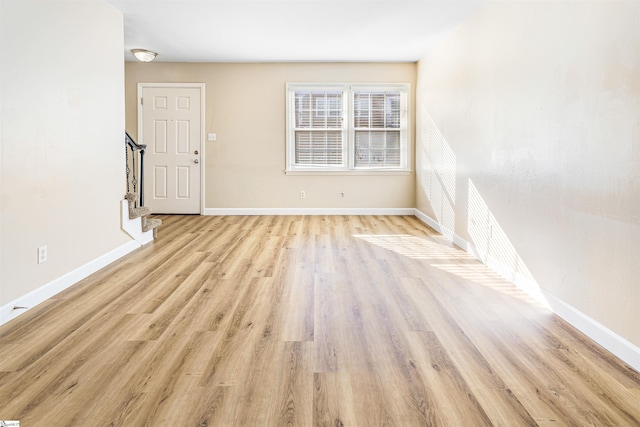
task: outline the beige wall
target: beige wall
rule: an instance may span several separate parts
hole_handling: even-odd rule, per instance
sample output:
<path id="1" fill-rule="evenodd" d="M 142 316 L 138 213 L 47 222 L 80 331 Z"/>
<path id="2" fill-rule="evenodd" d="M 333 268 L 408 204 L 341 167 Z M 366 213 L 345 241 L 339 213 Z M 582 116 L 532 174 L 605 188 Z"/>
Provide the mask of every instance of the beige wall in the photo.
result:
<path id="1" fill-rule="evenodd" d="M 637 345 L 640 345 L 640 74 L 640 1 L 597 1 L 515 2 L 491 1 L 419 62 L 417 100 L 417 207 L 466 240 L 474 243 L 481 257 L 514 277 L 533 278 L 542 288 Z"/>
<path id="2" fill-rule="evenodd" d="M 116 248 L 130 240 L 120 229 L 119 201 L 125 192 L 123 131 L 124 127 L 123 15 L 103 1 L 82 2 L 74 1 L 39 2 L 29 1 L 1 1 L 0 85 L 2 104 L 1 117 L 1 237 L 0 307 Z M 48 262 L 37 265 L 37 246 L 48 245 Z"/>
<path id="3" fill-rule="evenodd" d="M 340 64 L 296 63 L 258 64 L 182 63 L 141 63 L 127 62 L 125 68 L 126 90 L 126 127 L 130 134 L 137 139 L 137 82 L 205 82 L 206 99 L 205 112 L 205 133 L 216 132 L 217 142 L 206 142 L 205 208 L 410 208 L 414 206 L 415 184 L 414 175 L 325 176 L 288 176 L 283 173 L 285 166 L 285 82 L 410 82 L 415 89 L 416 64 Z M 300 190 L 306 190 L 306 200 L 299 199 Z M 413 120 L 410 139 L 413 147 Z"/>

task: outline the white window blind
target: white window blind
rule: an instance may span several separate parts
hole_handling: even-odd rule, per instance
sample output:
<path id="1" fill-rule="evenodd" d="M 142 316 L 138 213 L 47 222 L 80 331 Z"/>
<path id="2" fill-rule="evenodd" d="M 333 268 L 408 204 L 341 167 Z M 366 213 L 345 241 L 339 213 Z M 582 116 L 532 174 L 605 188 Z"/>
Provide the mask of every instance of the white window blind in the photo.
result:
<path id="1" fill-rule="evenodd" d="M 353 91 L 354 127 L 354 136 L 355 149 L 354 164 L 355 168 L 384 168 L 388 167 L 397 168 L 402 166 L 401 146 L 400 142 L 401 122 L 401 106 L 400 93 L 396 91 Z"/>
<path id="2" fill-rule="evenodd" d="M 407 171 L 408 167 L 407 117 L 409 84 L 338 84 L 325 85 L 317 83 L 299 84 L 290 82 L 287 86 L 287 171 L 327 171 L 388 170 Z"/>
<path id="3" fill-rule="evenodd" d="M 343 134 L 342 130 L 343 96 L 342 91 L 318 91 L 302 90 L 294 92 L 294 116 L 295 164 L 301 166 L 341 166 L 343 162 Z"/>

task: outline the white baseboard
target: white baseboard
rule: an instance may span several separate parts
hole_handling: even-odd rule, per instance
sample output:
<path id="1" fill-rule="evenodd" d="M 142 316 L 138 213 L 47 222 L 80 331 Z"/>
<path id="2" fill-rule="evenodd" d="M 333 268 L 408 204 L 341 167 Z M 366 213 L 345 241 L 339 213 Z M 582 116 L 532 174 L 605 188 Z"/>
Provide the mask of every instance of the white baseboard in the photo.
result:
<path id="1" fill-rule="evenodd" d="M 51 297 L 73 285 L 111 263 L 140 247 L 136 241 L 132 240 L 109 252 L 60 277 L 0 307 L 0 326 Z M 15 306 L 22 307 L 29 307 L 26 309 L 14 310 Z"/>
<path id="2" fill-rule="evenodd" d="M 414 215 L 416 217 L 439 233 L 448 238 L 455 244 L 466 252 L 473 256 L 480 261 L 482 261 L 474 245 L 456 234 L 451 230 L 440 224 L 435 220 L 418 209 L 414 209 Z"/>
<path id="3" fill-rule="evenodd" d="M 220 216 L 231 216 L 235 215 L 240 216 L 265 215 L 414 215 L 415 210 L 412 208 L 205 208 L 203 215 Z"/>
<path id="4" fill-rule="evenodd" d="M 575 308 L 541 288 L 536 282 L 522 275 L 518 275 L 506 279 L 538 301 L 546 306 L 557 315 L 640 373 L 640 348 Z M 444 236 L 449 237 L 455 244 L 499 274 L 504 277 L 503 272 L 508 270 L 502 268 L 498 260 L 491 258 L 485 261 L 481 259 L 474 245 L 444 227 L 435 220 L 416 208 L 415 216 L 430 227 Z"/>
<path id="5" fill-rule="evenodd" d="M 640 348 L 580 311 L 544 290 L 541 291 L 548 302 L 553 312 L 576 328 L 637 371 L 640 372 Z"/>
<path id="6" fill-rule="evenodd" d="M 414 215 L 424 223 L 439 233 L 445 235 L 442 231 L 442 226 L 436 221 L 418 209 L 414 209 Z"/>

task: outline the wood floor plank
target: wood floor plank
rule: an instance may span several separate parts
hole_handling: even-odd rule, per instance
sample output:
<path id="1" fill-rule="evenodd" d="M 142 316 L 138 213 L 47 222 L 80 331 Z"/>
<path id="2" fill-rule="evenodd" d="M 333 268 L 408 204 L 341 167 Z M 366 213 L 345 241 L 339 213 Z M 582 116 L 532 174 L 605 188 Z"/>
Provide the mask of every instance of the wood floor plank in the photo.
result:
<path id="1" fill-rule="evenodd" d="M 354 394 L 351 388 L 349 374 L 345 372 L 316 372 L 314 376 L 313 401 L 314 402 L 313 423 L 314 426 L 334 426 L 339 427 L 357 425 L 357 418 L 353 411 L 354 406 L 352 401 Z"/>
<path id="2" fill-rule="evenodd" d="M 432 406 L 437 409 L 443 421 L 443 425 L 487 426 L 492 424 L 485 410 L 480 404 L 474 393 L 460 373 L 457 367 L 451 360 L 444 347 L 434 332 L 414 332 L 425 351 L 421 352 L 422 358 L 417 358 L 416 366 L 423 374 L 428 384 L 441 392 L 435 394 L 436 403 Z"/>
<path id="3" fill-rule="evenodd" d="M 282 369 L 278 374 L 279 380 L 276 397 L 277 403 L 271 407 L 271 417 L 269 425 L 280 426 L 309 426 L 313 424 L 313 394 L 309 391 L 313 390 L 313 357 L 311 349 L 313 343 L 306 341 L 298 342 L 284 341 Z"/>
<path id="4" fill-rule="evenodd" d="M 315 316 L 315 293 L 314 274 L 310 264 L 292 264 L 287 270 L 292 273 L 281 278 L 289 284 L 285 289 L 285 293 L 283 297 L 286 301 L 286 308 L 281 317 L 283 333 L 283 339 L 286 341 L 313 341 L 315 336 L 314 320 Z"/>
<path id="5" fill-rule="evenodd" d="M 409 325 L 402 321 L 402 315 L 400 307 L 387 302 L 394 300 L 393 286 L 380 286 L 393 279 L 384 265 L 373 265 L 361 254 L 362 258 L 358 261 L 358 277 L 365 279 L 353 284 L 352 295 L 361 300 L 364 334 L 367 341 L 366 345 L 374 355 L 372 372 L 378 374 L 387 386 L 378 391 L 385 401 L 391 402 L 388 408 L 396 425 L 440 425 L 444 420 L 436 403 L 435 395 L 420 370 L 416 367 L 415 357 L 411 354 L 407 338 L 411 338 Z"/>
<path id="6" fill-rule="evenodd" d="M 456 367 L 461 366 L 465 369 L 458 369 L 459 374 L 473 391 L 474 396 L 480 402 L 487 415 L 494 425 L 505 425 L 504 420 L 509 420 L 508 425 L 535 425 L 535 421 L 517 398 L 507 387 L 502 379 L 493 369 L 491 365 L 459 325 L 428 289 L 421 279 L 411 278 L 402 279 L 402 284 L 412 299 L 416 301 L 422 312 L 435 314 L 429 317 L 433 323 L 433 331 L 436 337 L 440 336 L 447 340 L 442 344 L 442 350 L 446 352 L 446 356 L 451 359 L 447 364 Z M 412 339 L 411 344 L 416 345 L 416 341 Z M 424 354 L 417 350 L 416 354 Z"/>
<path id="7" fill-rule="evenodd" d="M 95 422 L 96 418 L 93 414 L 87 419 L 86 415 L 95 405 L 101 408 L 106 403 L 103 399 L 105 391 L 118 376 L 121 366 L 126 363 L 137 353 L 141 351 L 144 346 L 144 342 L 127 342 L 120 345 L 113 345 L 98 358 L 94 359 L 91 364 L 96 363 L 101 367 L 96 373 L 94 367 L 87 364 L 81 369 L 76 370 L 65 383 L 64 394 L 54 394 L 42 408 L 51 417 L 63 425 L 84 425 L 88 423 Z M 75 412 L 68 411 L 60 404 L 60 400 L 75 398 L 74 394 L 82 396 L 87 402 L 84 408 Z"/>
<path id="8" fill-rule="evenodd" d="M 163 215 L 159 238 L 0 327 L 0 419 L 16 419 L 29 426 L 318 426 L 431 426 L 640 425 L 640 375 L 412 216 L 230 216 L 220 217 Z"/>
<path id="9" fill-rule="evenodd" d="M 28 366 L 17 371 L 21 375 L 13 377 L 14 381 L 3 382 L 2 387 L 7 390 L 3 396 L 3 409 L 16 415 L 17 419 L 28 416 L 35 412 L 37 408 L 44 407 L 46 412 L 46 402 L 68 389 L 67 384 L 72 383 L 70 379 L 78 371 L 89 365 L 94 358 L 99 358 L 103 353 L 103 346 L 117 339 L 113 334 L 114 330 L 126 329 L 131 323 L 133 319 L 126 316 L 120 316 L 111 321 L 97 323 L 93 321 L 71 333 L 69 337 L 51 351 Z M 83 381 L 91 381 L 86 376 Z M 93 365 L 94 372 L 97 367 Z"/>

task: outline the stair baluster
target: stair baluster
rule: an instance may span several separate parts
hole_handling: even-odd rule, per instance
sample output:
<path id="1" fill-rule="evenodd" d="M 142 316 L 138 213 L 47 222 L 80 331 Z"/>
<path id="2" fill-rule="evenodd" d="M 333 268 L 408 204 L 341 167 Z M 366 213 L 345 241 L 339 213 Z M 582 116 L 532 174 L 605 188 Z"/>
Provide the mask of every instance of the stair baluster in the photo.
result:
<path id="1" fill-rule="evenodd" d="M 137 198 L 134 203 L 135 207 L 143 206 L 144 202 L 144 155 L 146 148 L 146 144 L 137 144 L 125 130 L 125 151 L 126 169 L 127 193 L 139 194 L 139 201 Z M 129 152 L 131 152 L 131 158 L 129 158 Z"/>

